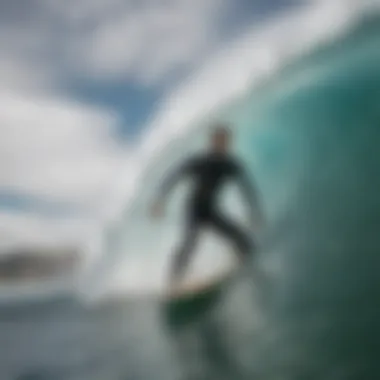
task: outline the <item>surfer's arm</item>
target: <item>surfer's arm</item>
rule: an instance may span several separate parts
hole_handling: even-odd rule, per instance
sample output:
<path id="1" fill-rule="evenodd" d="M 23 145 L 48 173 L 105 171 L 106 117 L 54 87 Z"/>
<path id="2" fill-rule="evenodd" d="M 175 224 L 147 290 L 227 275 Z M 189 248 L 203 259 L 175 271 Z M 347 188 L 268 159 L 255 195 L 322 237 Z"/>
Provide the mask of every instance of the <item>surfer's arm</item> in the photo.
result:
<path id="1" fill-rule="evenodd" d="M 262 227 L 263 220 L 263 216 L 262 209 L 257 188 L 249 177 L 247 172 L 241 165 L 237 165 L 237 181 L 243 195 L 245 199 L 249 206 L 251 222 L 255 224 L 257 228 Z"/>
<path id="2" fill-rule="evenodd" d="M 190 159 L 186 161 L 176 169 L 167 175 L 164 179 L 159 189 L 157 200 L 160 203 L 164 202 L 178 182 L 192 172 L 196 166 L 196 159 Z"/>

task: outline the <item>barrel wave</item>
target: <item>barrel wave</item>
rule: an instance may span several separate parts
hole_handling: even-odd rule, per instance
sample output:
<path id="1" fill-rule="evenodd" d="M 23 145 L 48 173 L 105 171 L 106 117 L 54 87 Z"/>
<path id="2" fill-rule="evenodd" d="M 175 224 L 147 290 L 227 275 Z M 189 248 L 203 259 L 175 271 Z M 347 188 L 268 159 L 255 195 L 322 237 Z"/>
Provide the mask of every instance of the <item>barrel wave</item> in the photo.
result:
<path id="1" fill-rule="evenodd" d="M 139 316 L 144 315 L 149 329 L 141 333 L 141 340 L 156 341 L 154 347 L 146 347 L 145 370 L 156 370 L 154 378 L 176 378 L 179 372 L 187 378 L 206 379 L 366 379 L 379 377 L 380 307 L 378 295 L 380 287 L 380 178 L 379 174 L 380 152 L 380 18 L 374 16 L 359 24 L 340 40 L 322 47 L 287 68 L 265 85 L 199 123 L 192 133 L 171 143 L 149 168 L 131 208 L 125 214 L 120 225 L 110 228 L 105 245 L 107 251 L 106 268 L 110 268 L 127 254 L 129 266 L 135 261 L 134 272 L 123 272 L 124 280 L 133 284 L 141 274 L 136 268 L 144 268 L 145 296 L 132 297 L 133 310 L 129 315 L 142 323 Z M 175 194 L 165 222 L 160 226 L 149 220 L 146 210 L 153 196 L 153 192 L 163 175 L 182 158 L 201 147 L 208 132 L 207 121 L 223 118 L 235 125 L 236 150 L 255 178 L 261 193 L 269 227 L 260 242 L 262 247 L 252 261 L 267 274 L 270 284 L 266 287 L 254 286 L 253 275 L 247 275 L 227 286 L 223 292 L 215 291 L 180 307 L 171 305 L 171 315 L 168 319 L 168 307 L 157 298 L 152 300 L 148 294 L 157 294 L 165 279 L 165 271 L 173 246 L 180 235 L 181 227 L 180 205 L 187 190 L 185 183 Z M 209 276 L 231 265 L 230 248 L 211 235 L 205 237 L 189 274 L 190 278 Z M 224 205 L 234 217 L 244 219 L 244 209 L 232 187 L 226 191 Z M 163 353 L 173 352 L 172 363 Z M 187 318 L 178 321 L 185 307 Z"/>
<path id="2" fill-rule="evenodd" d="M 227 53 L 233 52 L 232 66 L 250 71 L 233 73 L 225 94 L 217 94 L 217 106 L 221 95 L 236 96 L 235 90 L 243 88 L 241 96 L 194 122 L 186 108 L 194 97 L 193 87 L 212 86 L 212 90 L 223 92 L 217 81 L 224 73 L 225 56 L 209 65 L 186 84 L 180 101 L 169 98 L 169 108 L 155 114 L 152 126 L 159 127 L 171 119 L 171 142 L 157 155 L 149 158 L 138 182 L 132 200 L 125 194 L 120 214 L 99 233 L 93 234 L 89 245 L 101 254 L 73 281 L 44 283 L 37 287 L 32 284 L 0 291 L 0 380 L 357 380 L 380 379 L 380 275 L 380 19 L 377 0 L 322 0 L 305 2 L 307 9 L 287 15 L 273 23 L 255 25 L 254 34 L 241 36 Z M 204 292 L 174 300 L 163 297 L 168 265 L 175 245 L 181 237 L 182 225 L 181 204 L 189 189 L 186 181 L 174 192 L 164 219 L 158 222 L 152 220 L 147 213 L 157 187 L 165 174 L 187 156 L 202 148 L 208 134 L 208 124 L 224 119 L 234 126 L 234 148 L 258 186 L 267 222 L 265 233 L 257 237 L 260 247 L 242 273 L 219 283 Z M 231 247 L 210 232 L 204 235 L 187 275 L 187 281 L 202 281 L 229 269 L 233 263 Z M 223 208 L 234 218 L 245 224 L 244 205 L 236 188 L 231 185 L 223 195 Z M 175 126 L 177 119 L 192 120 L 186 133 Z M 171 101 L 185 104 L 182 112 L 164 113 L 173 110 Z M 146 152 L 139 145 L 137 159 L 131 158 L 137 165 Z M 360 11 L 370 3 L 374 5 L 366 16 Z M 208 95 L 204 99 L 208 108 L 215 99 Z M 262 49 L 267 53 L 259 63 L 255 62 Z"/>

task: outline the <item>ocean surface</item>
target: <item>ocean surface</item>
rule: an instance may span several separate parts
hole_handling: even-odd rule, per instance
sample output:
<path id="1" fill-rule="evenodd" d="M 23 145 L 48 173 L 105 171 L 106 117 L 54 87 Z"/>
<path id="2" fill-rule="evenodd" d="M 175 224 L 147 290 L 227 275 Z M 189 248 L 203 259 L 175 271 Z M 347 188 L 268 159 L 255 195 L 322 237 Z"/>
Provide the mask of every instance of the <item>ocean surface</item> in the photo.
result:
<path id="1" fill-rule="evenodd" d="M 128 296 L 88 303 L 81 298 L 60 297 L 17 303 L 5 303 L 0 308 L 0 380 L 168 380 L 172 379 L 221 380 L 243 379 L 284 380 L 371 380 L 380 378 L 380 107 L 380 18 L 374 15 L 334 43 L 326 45 L 290 66 L 264 86 L 220 111 L 220 115 L 236 124 L 236 149 L 257 180 L 268 221 L 268 228 L 261 240 L 261 251 L 252 263 L 266 274 L 266 282 L 254 282 L 253 269 L 220 292 L 215 292 L 182 303 L 167 305 L 158 297 Z M 107 242 L 109 267 L 127 252 L 139 252 L 147 252 L 145 264 L 152 263 L 145 274 L 147 281 L 166 266 L 165 258 L 171 243 L 161 237 L 176 235 L 178 220 L 174 201 L 166 226 L 148 225 L 142 216 L 143 207 L 151 195 L 142 191 L 118 231 L 110 231 Z M 186 153 L 202 141 L 202 127 L 185 141 L 178 141 L 156 162 L 167 162 Z M 229 265 L 228 250 L 220 251 L 216 241 L 209 241 L 202 248 L 198 258 L 199 268 L 214 266 L 216 254 L 223 254 L 222 265 Z M 235 196 L 226 194 L 226 205 L 235 211 Z M 148 175 L 150 181 L 157 181 L 165 168 L 158 166 L 156 177 Z M 128 273 L 123 277 L 135 281 Z"/>

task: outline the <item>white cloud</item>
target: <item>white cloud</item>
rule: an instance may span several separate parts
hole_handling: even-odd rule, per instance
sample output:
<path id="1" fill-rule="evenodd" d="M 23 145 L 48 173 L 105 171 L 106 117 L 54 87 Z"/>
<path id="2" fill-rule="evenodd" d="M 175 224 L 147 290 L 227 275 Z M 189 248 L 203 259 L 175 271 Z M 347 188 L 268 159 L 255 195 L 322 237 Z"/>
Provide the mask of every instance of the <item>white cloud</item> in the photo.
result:
<path id="1" fill-rule="evenodd" d="M 232 4 L 232 0 L 148 0 L 140 1 L 130 0 L 90 1 L 86 0 L 74 1 L 49 1 L 31 2 L 33 10 L 25 22 L 23 7 L 15 8 L 3 6 L 3 17 L 8 14 L 10 22 L 2 22 L 0 16 L 0 31 L 3 38 L 0 38 L 0 65 L 5 56 L 19 62 L 26 62 L 38 72 L 41 65 L 46 69 L 52 81 L 69 79 L 73 75 L 97 81 L 125 79 L 145 85 L 150 85 L 170 79 L 173 72 L 191 67 L 215 46 L 222 17 Z"/>
<path id="2" fill-rule="evenodd" d="M 73 204 L 95 214 L 102 206 L 116 173 L 120 171 L 128 156 L 128 152 L 122 151 L 112 138 L 118 120 L 105 111 L 88 107 L 62 99 L 24 96 L 8 93 L 0 93 L 0 186 L 9 190 L 33 195 L 55 201 Z"/>
<path id="3" fill-rule="evenodd" d="M 224 6 L 223 0 L 138 1 L 101 0 L 59 1 L 31 1 L 27 10 L 16 1 L 13 5 L 5 4 L 0 5 L 0 145 L 0 188 L 35 196 L 48 201 L 65 203 L 79 207 L 78 211 L 91 218 L 102 218 L 110 212 L 112 205 L 119 207 L 119 197 L 133 185 L 134 173 L 127 173 L 132 166 L 129 151 L 124 151 L 115 143 L 115 129 L 120 121 L 108 111 L 76 102 L 60 95 L 60 88 L 66 86 L 66 81 L 72 80 L 72 75 L 93 80 L 106 80 L 120 78 L 145 84 L 152 83 L 168 75 L 178 67 L 195 62 L 209 47 L 218 18 L 218 13 Z M 8 223 L 0 224 L 0 232 L 8 236 L 7 227 L 20 224 L 20 229 L 15 228 L 14 237 L 19 234 L 20 242 L 31 232 L 40 238 L 44 235 L 32 227 L 34 217 L 30 215 L 24 220 L 17 218 Z M 36 223 L 40 226 L 40 216 L 35 215 Z M 112 191 L 116 180 L 119 184 L 116 191 Z M 22 228 L 30 223 L 31 228 Z"/>
<path id="4" fill-rule="evenodd" d="M 153 84 L 158 81 L 164 81 L 174 71 L 194 64 L 217 42 L 215 33 L 218 25 L 218 18 L 228 2 L 220 0 L 188 0 L 174 1 L 144 1 L 140 2 L 126 1 L 115 15 L 111 6 L 108 10 L 108 17 L 104 17 L 93 30 L 74 36 L 68 47 L 68 51 L 75 52 L 79 59 L 74 60 L 76 66 L 97 77 L 111 79 L 120 77 L 129 78 L 143 84 Z"/>

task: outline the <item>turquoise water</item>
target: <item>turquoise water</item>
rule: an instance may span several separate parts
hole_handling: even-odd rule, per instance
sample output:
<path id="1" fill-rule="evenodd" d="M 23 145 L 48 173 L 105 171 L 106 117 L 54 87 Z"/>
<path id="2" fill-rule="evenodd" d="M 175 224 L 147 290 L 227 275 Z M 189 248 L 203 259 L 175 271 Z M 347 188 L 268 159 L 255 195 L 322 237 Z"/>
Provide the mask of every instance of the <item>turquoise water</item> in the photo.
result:
<path id="1" fill-rule="evenodd" d="M 0 339 L 3 343 L 0 361 L 0 378 L 6 380 L 56 379 L 69 380 L 207 379 L 324 380 L 377 379 L 380 375 L 378 358 L 380 353 L 380 275 L 380 175 L 380 20 L 374 19 L 347 37 L 289 68 L 259 92 L 255 91 L 221 113 L 236 125 L 236 151 L 244 160 L 257 180 L 268 219 L 268 229 L 262 239 L 262 249 L 255 264 L 267 272 L 270 286 L 254 288 L 250 275 L 233 285 L 219 298 L 190 304 L 193 318 L 178 325 L 176 317 L 167 319 L 168 310 L 158 300 L 146 299 L 115 301 L 88 307 L 70 300 L 58 300 L 54 302 L 2 307 L 0 311 Z M 150 263 L 144 280 L 155 286 L 168 258 L 173 240 L 165 240 L 180 231 L 178 206 L 184 191 L 179 191 L 163 226 L 148 223 L 143 210 L 150 195 L 149 188 L 160 178 L 170 162 L 201 145 L 207 131 L 195 132 L 185 141 L 174 142 L 172 149 L 158 158 L 156 170 L 148 175 L 150 183 L 142 189 L 120 230 L 109 234 L 107 263 L 116 262 L 127 252 L 134 252 L 141 263 Z M 218 242 L 209 240 L 200 251 L 197 259 L 202 265 L 219 253 L 228 264 L 228 251 L 218 252 Z M 236 196 L 226 194 L 226 208 L 232 212 Z"/>

